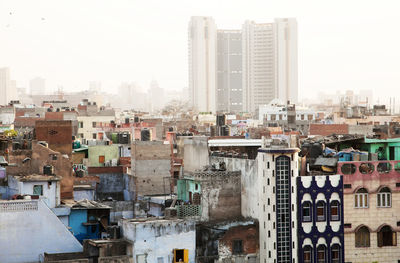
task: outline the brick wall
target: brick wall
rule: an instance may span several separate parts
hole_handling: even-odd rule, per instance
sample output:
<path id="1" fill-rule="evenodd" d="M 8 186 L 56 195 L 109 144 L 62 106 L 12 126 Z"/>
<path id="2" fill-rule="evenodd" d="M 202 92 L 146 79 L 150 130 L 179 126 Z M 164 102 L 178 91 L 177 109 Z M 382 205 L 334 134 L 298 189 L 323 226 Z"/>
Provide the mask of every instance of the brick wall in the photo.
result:
<path id="1" fill-rule="evenodd" d="M 349 133 L 349 129 L 348 124 L 310 124 L 309 135 L 320 135 L 327 136 L 333 134 L 347 134 Z"/>

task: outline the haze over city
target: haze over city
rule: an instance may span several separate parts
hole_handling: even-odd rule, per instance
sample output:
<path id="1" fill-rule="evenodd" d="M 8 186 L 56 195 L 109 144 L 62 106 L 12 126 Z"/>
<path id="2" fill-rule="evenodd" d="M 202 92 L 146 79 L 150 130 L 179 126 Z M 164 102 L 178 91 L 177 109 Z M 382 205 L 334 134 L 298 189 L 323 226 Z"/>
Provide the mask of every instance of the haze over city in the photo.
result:
<path id="1" fill-rule="evenodd" d="M 0 0 L 0 66 L 10 68 L 18 87 L 28 87 L 29 80 L 37 76 L 45 78 L 47 89 L 54 92 L 60 84 L 67 91 L 87 90 L 89 81 L 101 81 L 103 91 L 114 93 L 122 81 L 136 82 L 146 91 L 154 78 L 164 90 L 182 89 L 188 86 L 188 39 L 187 34 L 189 17 L 197 15 L 213 17 L 219 29 L 240 28 L 245 20 L 253 20 L 260 23 L 267 22 L 276 17 L 296 17 L 298 25 L 298 83 L 300 99 L 316 97 L 317 91 L 333 93 L 337 90 L 374 90 L 376 100 L 380 98 L 382 103 L 389 96 L 399 95 L 400 77 L 399 73 L 400 39 L 396 33 L 400 23 L 397 17 L 398 1 L 389 1 L 379 4 L 375 1 L 183 1 L 14 1 Z"/>

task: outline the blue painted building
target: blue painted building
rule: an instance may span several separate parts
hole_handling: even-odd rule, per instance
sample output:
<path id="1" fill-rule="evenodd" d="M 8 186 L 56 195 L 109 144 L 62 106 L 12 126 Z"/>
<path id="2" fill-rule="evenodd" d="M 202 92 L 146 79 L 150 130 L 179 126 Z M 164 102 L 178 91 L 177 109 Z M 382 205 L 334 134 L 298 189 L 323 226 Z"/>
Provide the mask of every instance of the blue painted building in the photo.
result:
<path id="1" fill-rule="evenodd" d="M 319 262 L 330 263 L 344 263 L 344 238 L 343 203 L 343 177 L 340 175 L 322 175 L 320 176 L 302 176 L 297 178 L 298 221 L 297 219 L 298 229 L 298 247 L 299 263 L 315 263 Z"/>
<path id="2" fill-rule="evenodd" d="M 69 220 L 69 226 L 73 234 L 78 241 L 82 243 L 84 239 L 97 239 L 101 238 L 101 233 L 106 231 L 106 229 L 109 223 L 110 207 L 100 204 L 96 202 L 86 200 L 82 200 L 71 207 L 68 222 Z"/>

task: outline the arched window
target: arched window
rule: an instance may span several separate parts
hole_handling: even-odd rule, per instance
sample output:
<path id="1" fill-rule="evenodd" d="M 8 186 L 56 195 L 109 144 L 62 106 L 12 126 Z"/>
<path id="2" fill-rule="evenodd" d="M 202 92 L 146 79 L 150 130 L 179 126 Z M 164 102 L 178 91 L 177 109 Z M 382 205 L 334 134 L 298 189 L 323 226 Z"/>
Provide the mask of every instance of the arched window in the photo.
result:
<path id="1" fill-rule="evenodd" d="M 378 247 L 389 246 L 396 246 L 397 244 L 397 237 L 396 232 L 394 232 L 390 226 L 383 226 L 377 234 L 378 240 Z"/>
<path id="2" fill-rule="evenodd" d="M 326 247 L 323 245 L 319 245 L 317 249 L 317 263 L 325 263 L 326 261 Z"/>
<path id="3" fill-rule="evenodd" d="M 368 192 L 365 188 L 361 188 L 356 192 L 355 197 L 355 208 L 368 208 Z"/>
<path id="4" fill-rule="evenodd" d="M 325 221 L 326 219 L 325 204 L 326 203 L 322 201 L 318 201 L 317 204 L 317 221 Z"/>
<path id="5" fill-rule="evenodd" d="M 333 246 L 332 244 L 331 251 L 331 262 L 334 263 L 340 263 L 340 245 L 338 244 L 334 244 Z"/>
<path id="6" fill-rule="evenodd" d="M 302 206 L 302 221 L 305 222 L 311 222 L 312 220 L 312 207 L 311 202 L 307 201 L 305 201 Z"/>
<path id="7" fill-rule="evenodd" d="M 365 226 L 363 226 L 357 230 L 355 234 L 355 247 L 370 247 L 370 233 L 369 229 Z"/>
<path id="8" fill-rule="evenodd" d="M 308 245 L 303 248 L 303 262 L 306 263 L 312 263 L 312 247 Z"/>
<path id="9" fill-rule="evenodd" d="M 339 221 L 340 219 L 340 205 L 339 201 L 335 200 L 333 200 L 330 204 L 330 220 L 333 221 Z"/>
<path id="10" fill-rule="evenodd" d="M 377 195 L 377 207 L 391 207 L 391 192 L 389 188 L 388 187 L 385 187 L 381 188 Z"/>

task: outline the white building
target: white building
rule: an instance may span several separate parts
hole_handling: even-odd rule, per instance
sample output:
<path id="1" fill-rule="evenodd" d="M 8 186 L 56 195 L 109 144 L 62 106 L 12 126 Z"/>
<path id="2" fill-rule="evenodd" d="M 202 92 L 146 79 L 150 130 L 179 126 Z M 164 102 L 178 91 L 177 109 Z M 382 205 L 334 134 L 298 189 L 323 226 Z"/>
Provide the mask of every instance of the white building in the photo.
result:
<path id="1" fill-rule="evenodd" d="M 273 100 L 270 104 L 266 105 L 259 105 L 259 121 L 277 121 L 275 122 L 284 121 L 288 121 L 288 107 L 281 101 L 277 100 Z M 295 109 L 295 121 L 314 121 L 316 118 L 316 113 L 314 110 L 302 107 L 296 106 Z"/>
<path id="2" fill-rule="evenodd" d="M 215 23 L 212 17 L 192 17 L 189 23 L 188 31 L 189 57 L 189 92 L 190 102 L 194 107 L 197 110 L 201 112 L 216 112 L 216 63 L 217 41 L 217 32 Z"/>
<path id="3" fill-rule="evenodd" d="M 40 175 L 18 176 L 13 176 L 9 175 L 8 178 L 9 191 L 10 197 L 15 194 L 24 195 L 33 195 L 38 196 L 38 199 L 42 200 L 49 208 L 53 208 L 60 205 L 60 182 L 61 178 L 57 176 Z"/>
<path id="4" fill-rule="evenodd" d="M 242 34 L 241 30 L 218 30 L 217 47 L 217 87 L 217 111 L 222 112 L 241 112 L 243 108 L 242 105 L 243 101 L 242 96 L 243 93 L 242 88 Z"/>
<path id="5" fill-rule="evenodd" d="M 0 105 L 8 105 L 8 103 L 12 100 L 16 100 L 18 99 L 17 95 L 16 82 L 12 80 L 10 80 L 10 72 L 9 68 L 0 68 Z"/>
<path id="6" fill-rule="evenodd" d="M 2 249 L 2 253 L 0 253 L 0 262 L 5 263 L 34 262 L 38 262 L 42 260 L 45 253 L 67 253 L 82 252 L 82 246 L 69 230 L 49 208 L 46 204 L 39 200 L 12 200 L 8 201 L 0 200 L 0 220 L 1 224 L 0 233 L 0 245 Z"/>
<path id="7" fill-rule="evenodd" d="M 134 262 L 139 263 L 155 262 L 160 263 L 178 262 L 182 258 L 182 262 L 195 263 L 196 243 L 196 231 L 195 222 L 179 219 L 168 220 L 164 219 L 132 220 L 125 219 L 118 221 L 122 228 L 122 236 L 133 244 L 130 254 L 133 255 Z"/>
<path id="8" fill-rule="evenodd" d="M 275 98 L 296 103 L 298 99 L 297 68 L 297 21 L 293 18 L 280 18 L 268 23 L 256 23 L 253 21 L 246 21 L 242 28 L 242 40 L 243 72 L 243 110 L 251 112 L 255 112 L 259 106 L 267 104 Z"/>
<path id="9" fill-rule="evenodd" d="M 30 80 L 30 87 L 31 95 L 45 95 L 46 93 L 46 88 L 45 79 L 40 77 L 35 77 L 34 79 Z"/>
<path id="10" fill-rule="evenodd" d="M 268 148 L 259 148 L 257 157 L 258 163 L 258 174 L 260 178 L 259 187 L 258 191 L 259 195 L 260 211 L 259 215 L 260 257 L 260 263 L 291 263 L 297 261 L 297 208 L 296 195 L 297 191 L 296 184 L 296 179 L 298 175 L 298 148 L 287 148 L 279 146 L 271 146 Z"/>

